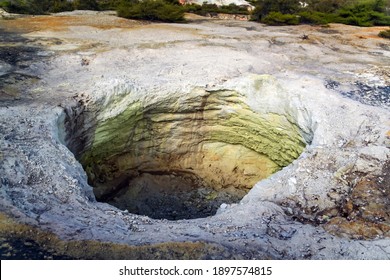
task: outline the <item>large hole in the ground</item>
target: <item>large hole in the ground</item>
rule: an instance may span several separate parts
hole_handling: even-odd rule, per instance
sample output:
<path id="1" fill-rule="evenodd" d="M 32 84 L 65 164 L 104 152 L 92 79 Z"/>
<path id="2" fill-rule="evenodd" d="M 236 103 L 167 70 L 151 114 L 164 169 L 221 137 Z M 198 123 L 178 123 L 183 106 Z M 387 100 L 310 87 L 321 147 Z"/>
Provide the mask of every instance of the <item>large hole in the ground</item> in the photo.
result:
<path id="1" fill-rule="evenodd" d="M 273 113 L 263 114 L 257 113 L 247 105 L 244 96 L 234 91 L 215 91 L 209 92 L 204 90 L 184 97 L 174 97 L 152 102 L 131 102 L 119 113 L 112 113 L 120 102 L 112 102 L 105 108 L 99 110 L 96 125 L 92 128 L 84 129 L 83 133 L 89 135 L 80 154 L 79 159 L 88 175 L 89 183 L 93 186 L 95 195 L 98 201 L 105 202 L 132 213 L 148 216 L 152 218 L 174 220 L 199 218 L 214 215 L 221 204 L 238 203 L 255 183 L 286 166 L 299 156 L 306 144 L 299 128 L 290 116 Z M 81 135 L 76 133 L 68 138 L 68 147 L 74 147 Z"/>

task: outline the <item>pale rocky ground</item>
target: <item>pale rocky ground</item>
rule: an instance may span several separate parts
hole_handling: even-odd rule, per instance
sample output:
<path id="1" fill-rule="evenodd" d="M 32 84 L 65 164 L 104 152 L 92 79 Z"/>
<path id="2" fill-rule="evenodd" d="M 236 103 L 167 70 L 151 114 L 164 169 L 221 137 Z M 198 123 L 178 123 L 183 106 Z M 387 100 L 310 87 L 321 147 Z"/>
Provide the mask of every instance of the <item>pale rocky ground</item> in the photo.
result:
<path id="1" fill-rule="evenodd" d="M 0 150 L 0 211 L 10 218 L 2 218 L 2 238 L 8 242 L 12 236 L 20 236 L 7 224 L 22 223 L 44 232 L 36 235 L 55 234 L 60 240 L 149 246 L 166 243 L 174 249 L 184 242 L 199 242 L 207 245 L 202 254 L 163 254 L 157 251 L 141 253 L 141 258 L 186 258 L 359 259 L 390 259 L 390 185 L 389 181 L 390 131 L 390 43 L 376 36 L 382 28 L 364 28 L 340 25 L 320 26 L 268 27 L 252 22 L 209 20 L 197 17 L 187 24 L 151 24 L 120 19 L 106 13 L 76 13 L 53 16 L 31 17 L 0 21 Z M 187 98 L 195 89 L 204 92 L 227 90 L 239 92 L 253 111 L 262 114 L 279 114 L 285 116 L 298 127 L 308 144 L 299 158 L 267 179 L 257 183 L 238 204 L 222 205 L 216 215 L 202 219 L 170 221 L 152 219 L 131 214 L 104 203 L 96 202 L 85 171 L 64 143 L 68 139 L 76 150 L 77 142 L 74 135 L 82 131 L 86 134 L 98 122 L 117 115 L 136 100 L 148 105 L 174 97 Z M 40 246 L 56 252 L 57 248 L 50 238 L 35 237 L 30 229 L 30 238 Z M 61 249 L 67 257 L 97 257 L 79 252 L 87 249 L 76 248 L 72 251 Z M 75 131 L 64 132 L 65 110 Z M 99 258 L 118 256 L 111 252 Z"/>

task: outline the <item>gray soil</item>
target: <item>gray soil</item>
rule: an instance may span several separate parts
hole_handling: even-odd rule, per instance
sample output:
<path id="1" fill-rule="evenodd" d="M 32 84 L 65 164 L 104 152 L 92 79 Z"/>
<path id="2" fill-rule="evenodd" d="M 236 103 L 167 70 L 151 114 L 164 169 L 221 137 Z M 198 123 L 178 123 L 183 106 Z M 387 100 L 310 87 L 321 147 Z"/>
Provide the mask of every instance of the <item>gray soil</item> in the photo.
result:
<path id="1" fill-rule="evenodd" d="M 235 197 L 228 193 L 223 191 L 217 192 L 201 183 L 199 179 L 186 176 L 174 175 L 154 175 L 146 173 L 128 181 L 128 185 L 132 188 L 125 188 L 107 198 L 99 200 L 115 206 L 120 209 L 127 210 L 131 213 L 147 216 L 154 219 L 160 219 L 177 220 L 202 218 L 214 215 L 223 203 L 238 203 L 243 196 L 239 197 Z"/>

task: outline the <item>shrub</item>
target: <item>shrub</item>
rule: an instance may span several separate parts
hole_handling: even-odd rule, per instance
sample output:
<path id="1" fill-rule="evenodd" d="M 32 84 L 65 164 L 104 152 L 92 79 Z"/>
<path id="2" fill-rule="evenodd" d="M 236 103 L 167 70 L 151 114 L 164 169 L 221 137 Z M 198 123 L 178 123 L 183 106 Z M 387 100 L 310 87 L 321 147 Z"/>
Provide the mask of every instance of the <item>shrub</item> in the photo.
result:
<path id="1" fill-rule="evenodd" d="M 383 12 L 385 10 L 384 5 L 381 0 L 374 0 L 376 1 L 363 2 L 359 2 L 355 4 L 344 7 L 337 11 L 337 14 L 335 18 L 335 22 L 352 25 L 363 26 L 386 25 L 390 25 L 390 17 L 385 15 Z"/>
<path id="2" fill-rule="evenodd" d="M 25 0 L 8 0 L 6 1 L 1 1 L 0 6 L 0 7 L 4 8 L 7 12 L 13 13 L 26 14 L 38 14 L 42 13 L 42 12 L 39 6 L 37 5 L 37 1 L 29 0 L 31 1 Z"/>
<path id="3" fill-rule="evenodd" d="M 205 3 L 202 5 L 193 4 L 189 5 L 185 5 L 186 12 L 191 12 L 200 15 L 205 16 L 208 14 L 218 13 L 219 9 L 219 7 L 215 4 L 209 4 Z"/>
<path id="4" fill-rule="evenodd" d="M 72 3 L 65 0 L 66 1 L 50 1 L 53 2 L 46 10 L 45 8 L 45 13 L 49 12 L 54 13 L 62 12 L 66 11 L 70 11 L 74 10 L 74 7 Z"/>
<path id="5" fill-rule="evenodd" d="M 246 7 L 242 7 L 235 5 L 237 4 L 232 3 L 231 4 L 222 6 L 220 8 L 222 13 L 233 14 L 249 14 L 249 12 L 247 8 Z"/>
<path id="6" fill-rule="evenodd" d="M 235 4 L 226 5 L 218 6 L 215 4 L 211 4 L 205 3 L 202 5 L 195 4 L 185 5 L 184 7 L 185 11 L 190 13 L 194 13 L 200 15 L 205 16 L 208 14 L 222 13 L 231 14 L 249 14 L 249 12 L 247 8 L 238 6 Z"/>
<path id="7" fill-rule="evenodd" d="M 367 16 L 361 13 L 356 13 L 351 10 L 348 9 L 344 10 L 344 9 L 339 11 L 335 19 L 335 23 L 336 22 L 349 25 L 364 26 L 371 26 Z"/>
<path id="8" fill-rule="evenodd" d="M 383 38 L 390 39 L 390 29 L 385 30 L 381 31 L 380 31 L 378 35 Z"/>
<path id="9" fill-rule="evenodd" d="M 166 1 L 160 0 L 143 0 L 142 2 L 137 0 L 123 0 L 118 7 L 117 12 L 118 12 L 118 16 L 131 19 L 146 20 L 154 21 L 171 22 L 184 22 L 184 10 L 181 6 L 174 4 L 167 3 Z"/>
<path id="10" fill-rule="evenodd" d="M 252 13 L 252 19 L 258 21 L 263 21 L 263 18 L 267 16 L 271 13 L 273 12 L 277 12 L 281 14 L 292 14 L 298 12 L 300 7 L 299 1 L 295 0 L 257 0 L 255 4 L 255 8 L 253 12 Z"/>
<path id="11" fill-rule="evenodd" d="M 297 5 L 299 1 L 293 0 L 256 0 L 256 7 L 252 14 L 252 19 L 258 21 L 271 24 L 296 24 L 295 19 L 280 15 L 299 15 L 300 23 L 313 24 L 326 24 L 332 22 L 347 24 L 351 25 L 366 26 L 382 25 L 383 26 L 390 25 L 390 16 L 385 13 L 390 12 L 389 1 L 383 0 L 311 0 L 301 1 L 310 4 L 307 6 Z"/>
<path id="12" fill-rule="evenodd" d="M 306 11 L 298 13 L 300 23 L 306 24 L 310 24 L 321 25 L 326 24 L 332 21 L 332 20 L 328 14 L 317 12 L 313 12 Z"/>
<path id="13" fill-rule="evenodd" d="M 283 14 L 279 12 L 272 12 L 270 13 L 262 19 L 262 22 L 269 25 L 295 25 L 299 24 L 299 17 L 295 15 L 289 14 Z"/>
<path id="14" fill-rule="evenodd" d="M 85 10 L 99 10 L 99 6 L 96 0 L 77 0 L 73 1 L 73 7 L 74 9 Z"/>
<path id="15" fill-rule="evenodd" d="M 198 14 L 200 15 L 204 15 L 202 10 L 202 6 L 197 4 L 188 4 L 184 6 L 185 12 Z"/>
<path id="16" fill-rule="evenodd" d="M 330 14 L 334 13 L 338 10 L 346 5 L 349 1 L 350 0 L 312 0 L 308 3 L 310 3 L 308 7 L 311 11 L 322 12 L 320 13 Z"/>
<path id="17" fill-rule="evenodd" d="M 382 26 L 389 26 L 390 24 L 390 16 L 388 16 L 383 13 L 372 11 L 369 14 L 370 20 L 372 21 L 373 25 Z"/>
<path id="18" fill-rule="evenodd" d="M 9 12 L 15 13 L 28 14 L 43 14 L 60 12 L 67 11 L 71 11 L 75 9 L 90 10 L 99 10 L 99 6 L 97 0 L 77 0 L 73 1 L 63 0 L 4 0 L 2 1 L 0 0 L 0 7 L 2 7 Z"/>

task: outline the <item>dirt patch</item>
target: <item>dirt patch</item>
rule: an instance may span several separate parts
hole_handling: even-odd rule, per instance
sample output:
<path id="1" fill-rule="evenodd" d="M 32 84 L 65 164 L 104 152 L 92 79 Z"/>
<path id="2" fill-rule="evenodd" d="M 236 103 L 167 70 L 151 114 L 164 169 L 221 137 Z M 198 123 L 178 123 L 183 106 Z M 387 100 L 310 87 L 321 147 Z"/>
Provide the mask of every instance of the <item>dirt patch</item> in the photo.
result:
<path id="1" fill-rule="evenodd" d="M 390 237 L 390 161 L 383 168 L 382 176 L 368 176 L 361 178 L 353 188 L 351 192 L 345 199 L 339 211 L 341 216 L 333 218 L 324 226 L 326 230 L 336 235 L 358 239 L 366 239 Z"/>
<path id="2" fill-rule="evenodd" d="M 20 99 L 31 86 L 40 79 L 28 69 L 33 62 L 45 60 L 42 56 L 37 55 L 41 50 L 40 48 L 31 44 L 31 41 L 23 37 L 19 33 L 8 32 L 1 28 L 0 29 L 0 101 Z"/>
<path id="3" fill-rule="evenodd" d="M 124 28 L 130 28 L 144 25 L 148 22 L 130 20 L 119 18 L 115 16 L 102 14 L 103 15 L 67 15 L 45 16 L 32 16 L 20 18 L 12 20 L 2 20 L 2 26 L 14 31 L 25 32 L 31 32 L 44 30 L 47 31 L 62 31 L 66 30 L 71 26 L 88 26 L 101 29 Z"/>
<path id="4" fill-rule="evenodd" d="M 235 195 L 230 190 L 230 193 L 222 190 L 218 192 L 204 184 L 201 179 L 189 174 L 178 174 L 174 173 L 163 175 L 145 173 L 129 181 L 127 187 L 104 201 L 123 210 L 127 209 L 132 213 L 143 215 L 156 219 L 167 219 L 172 220 L 201 218 L 214 215 L 222 203 L 236 203 L 242 198 L 243 194 Z"/>

